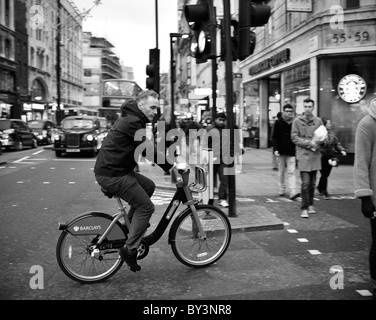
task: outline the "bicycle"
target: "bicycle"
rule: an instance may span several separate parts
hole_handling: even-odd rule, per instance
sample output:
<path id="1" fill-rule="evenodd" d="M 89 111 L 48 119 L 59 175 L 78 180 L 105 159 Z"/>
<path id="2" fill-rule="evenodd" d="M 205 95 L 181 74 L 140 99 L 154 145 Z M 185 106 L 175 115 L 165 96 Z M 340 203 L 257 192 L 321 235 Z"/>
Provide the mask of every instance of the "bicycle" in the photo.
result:
<path id="1" fill-rule="evenodd" d="M 231 226 L 228 218 L 222 210 L 215 206 L 203 204 L 193 197 L 192 192 L 204 192 L 207 188 L 206 179 L 206 170 L 199 166 L 195 166 L 195 182 L 188 185 L 190 170 L 177 170 L 180 175 L 176 183 L 176 191 L 169 204 L 154 230 L 149 234 L 144 236 L 138 249 L 137 259 L 144 259 L 149 252 L 149 248 L 161 238 L 168 226 L 172 222 L 168 236 L 168 241 L 176 258 L 182 263 L 190 267 L 201 268 L 209 266 L 220 259 L 226 251 L 231 241 Z M 125 245 L 130 224 L 125 207 L 120 198 L 101 189 L 109 199 L 113 197 L 118 201 L 119 209 L 113 216 L 102 212 L 89 212 L 81 214 L 66 223 L 59 223 L 59 228 L 62 232 L 57 243 L 56 254 L 59 267 L 71 279 L 81 283 L 91 284 L 106 280 L 115 274 L 120 269 L 124 262 L 119 255 L 118 249 Z M 181 203 L 187 207 L 173 219 L 176 212 Z"/>

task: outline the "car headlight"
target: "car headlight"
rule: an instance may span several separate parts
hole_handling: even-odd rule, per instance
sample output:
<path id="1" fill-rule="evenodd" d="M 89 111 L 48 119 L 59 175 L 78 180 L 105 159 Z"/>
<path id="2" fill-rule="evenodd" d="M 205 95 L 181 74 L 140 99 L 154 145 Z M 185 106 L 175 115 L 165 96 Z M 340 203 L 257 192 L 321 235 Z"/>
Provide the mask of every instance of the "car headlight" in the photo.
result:
<path id="1" fill-rule="evenodd" d="M 93 141 L 94 140 L 94 136 L 90 134 L 89 133 L 86 137 L 87 141 Z"/>

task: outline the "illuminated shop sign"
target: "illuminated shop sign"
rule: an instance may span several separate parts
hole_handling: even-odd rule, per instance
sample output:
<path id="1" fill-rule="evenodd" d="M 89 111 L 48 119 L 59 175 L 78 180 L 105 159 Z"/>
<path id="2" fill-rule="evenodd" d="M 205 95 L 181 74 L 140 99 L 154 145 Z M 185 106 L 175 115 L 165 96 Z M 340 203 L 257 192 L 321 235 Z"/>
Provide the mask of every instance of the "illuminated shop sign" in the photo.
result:
<path id="1" fill-rule="evenodd" d="M 277 53 L 269 58 L 264 60 L 253 66 L 249 68 L 249 75 L 252 75 L 267 70 L 280 64 L 283 63 L 290 61 L 290 49 L 288 48 L 278 53 Z"/>
<path id="2" fill-rule="evenodd" d="M 345 76 L 339 81 L 338 88 L 338 93 L 341 99 L 348 103 L 355 103 L 360 101 L 364 97 L 366 93 L 367 87 L 365 80 L 361 76 L 354 74 L 350 74 Z"/>

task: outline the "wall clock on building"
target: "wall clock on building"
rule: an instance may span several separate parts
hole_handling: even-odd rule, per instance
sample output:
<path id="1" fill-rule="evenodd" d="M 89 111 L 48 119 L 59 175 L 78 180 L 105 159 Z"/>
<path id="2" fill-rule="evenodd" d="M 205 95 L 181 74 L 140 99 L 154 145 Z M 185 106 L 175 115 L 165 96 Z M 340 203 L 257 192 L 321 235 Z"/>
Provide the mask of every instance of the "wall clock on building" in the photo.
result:
<path id="1" fill-rule="evenodd" d="M 338 88 L 338 93 L 341 99 L 348 103 L 356 103 L 360 101 L 365 95 L 367 90 L 367 86 L 365 80 L 361 76 L 354 74 L 350 74 L 345 76 L 339 81 Z"/>

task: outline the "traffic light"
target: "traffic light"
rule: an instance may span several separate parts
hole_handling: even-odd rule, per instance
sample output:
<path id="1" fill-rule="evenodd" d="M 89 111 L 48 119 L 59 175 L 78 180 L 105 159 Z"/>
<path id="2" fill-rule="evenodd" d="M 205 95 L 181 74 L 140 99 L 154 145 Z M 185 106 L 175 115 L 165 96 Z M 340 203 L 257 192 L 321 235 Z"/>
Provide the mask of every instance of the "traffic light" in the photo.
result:
<path id="1" fill-rule="evenodd" d="M 256 37 L 254 32 L 249 29 L 252 27 L 259 27 L 265 25 L 268 21 L 271 14 L 271 10 L 270 6 L 263 4 L 266 1 L 248 0 L 239 0 L 239 21 L 238 28 L 239 26 L 238 35 L 238 59 L 243 60 L 253 53 L 255 47 L 256 41 Z"/>
<path id="2" fill-rule="evenodd" d="M 217 28 L 216 13 L 216 9 L 213 5 L 213 0 L 199 0 L 197 5 L 184 5 L 184 13 L 187 21 L 194 24 L 192 28 L 194 32 L 191 42 L 191 50 L 192 56 L 196 58 L 196 64 L 203 63 L 210 59 L 216 58 L 216 32 Z"/>
<path id="3" fill-rule="evenodd" d="M 146 74 L 149 76 L 146 80 L 146 85 L 147 89 L 153 90 L 159 94 L 160 88 L 160 50 L 157 48 L 153 49 L 149 49 L 149 65 L 147 65 L 146 70 Z"/>

